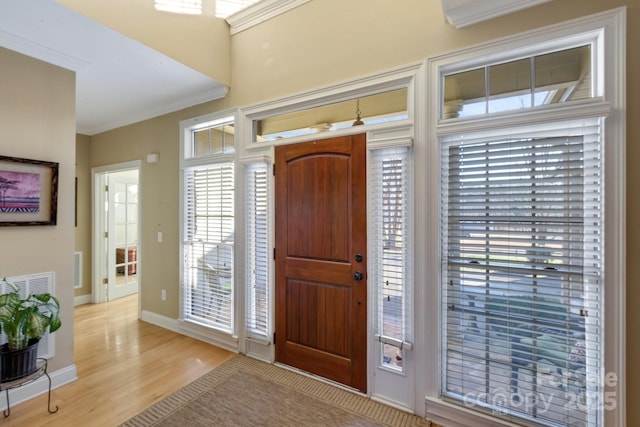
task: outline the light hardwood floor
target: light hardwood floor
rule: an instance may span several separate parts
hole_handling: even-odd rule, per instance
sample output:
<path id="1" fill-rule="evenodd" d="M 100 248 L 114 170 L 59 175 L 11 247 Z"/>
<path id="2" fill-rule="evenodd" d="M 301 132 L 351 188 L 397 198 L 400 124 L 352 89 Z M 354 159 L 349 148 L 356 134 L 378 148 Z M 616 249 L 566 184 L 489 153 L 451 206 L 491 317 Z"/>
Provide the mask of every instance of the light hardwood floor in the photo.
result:
<path id="1" fill-rule="evenodd" d="M 74 332 L 75 344 L 74 355 L 79 380 L 52 391 L 52 407 L 59 406 L 59 411 L 53 415 L 46 412 L 47 398 L 46 394 L 12 407 L 9 418 L 0 417 L 0 426 L 83 426 L 116 426 L 158 401 L 183 387 L 205 373 L 231 358 L 235 354 L 203 342 L 180 335 L 137 319 L 137 295 L 98 305 L 90 304 L 75 307 Z M 0 398 L 5 399 L 4 391 Z"/>

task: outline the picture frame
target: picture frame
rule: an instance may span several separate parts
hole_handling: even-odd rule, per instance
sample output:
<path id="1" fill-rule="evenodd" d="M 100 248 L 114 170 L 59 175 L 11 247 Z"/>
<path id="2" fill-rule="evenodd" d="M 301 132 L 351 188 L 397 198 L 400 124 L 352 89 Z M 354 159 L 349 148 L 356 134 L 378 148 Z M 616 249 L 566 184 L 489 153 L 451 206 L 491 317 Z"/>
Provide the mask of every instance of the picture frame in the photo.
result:
<path id="1" fill-rule="evenodd" d="M 5 156 L 0 156 L 0 226 L 23 226 L 56 225 L 57 217 L 58 182 L 59 164 L 55 162 L 51 162 Z"/>

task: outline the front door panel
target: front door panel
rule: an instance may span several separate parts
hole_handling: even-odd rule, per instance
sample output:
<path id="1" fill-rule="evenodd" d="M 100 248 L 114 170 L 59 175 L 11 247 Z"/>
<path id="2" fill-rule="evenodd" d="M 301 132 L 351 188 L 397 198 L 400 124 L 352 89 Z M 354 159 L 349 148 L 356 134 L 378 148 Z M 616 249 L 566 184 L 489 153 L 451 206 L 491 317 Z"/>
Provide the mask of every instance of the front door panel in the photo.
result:
<path id="1" fill-rule="evenodd" d="M 367 320 L 366 251 L 366 166 L 365 135 L 359 135 L 279 147 L 276 150 L 276 360 L 366 392 L 366 324 Z"/>

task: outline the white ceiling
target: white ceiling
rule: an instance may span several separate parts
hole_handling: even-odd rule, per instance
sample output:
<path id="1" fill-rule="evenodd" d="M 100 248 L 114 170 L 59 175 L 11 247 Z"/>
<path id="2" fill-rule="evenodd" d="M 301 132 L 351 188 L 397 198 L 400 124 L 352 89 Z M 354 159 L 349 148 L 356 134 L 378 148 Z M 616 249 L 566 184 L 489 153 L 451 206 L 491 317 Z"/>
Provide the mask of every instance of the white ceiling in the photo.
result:
<path id="1" fill-rule="evenodd" d="M 0 46 L 76 72 L 76 99 L 77 133 L 91 135 L 226 96 L 228 88 L 207 76 L 188 67 L 132 39 L 126 37 L 51 0 L 30 0 L 26 1 L 0 0 Z"/>
<path id="2" fill-rule="evenodd" d="M 102 25 L 51 0 L 0 0 L 0 46 L 76 72 L 76 97 L 77 133 L 91 135 L 226 96 L 228 88 L 207 76 L 184 65 L 142 44 Z M 452 25 L 461 27 L 551 0 L 441 0 L 445 16 Z M 262 0 L 266 7 L 273 9 L 278 5 L 298 5 L 310 0 Z"/>

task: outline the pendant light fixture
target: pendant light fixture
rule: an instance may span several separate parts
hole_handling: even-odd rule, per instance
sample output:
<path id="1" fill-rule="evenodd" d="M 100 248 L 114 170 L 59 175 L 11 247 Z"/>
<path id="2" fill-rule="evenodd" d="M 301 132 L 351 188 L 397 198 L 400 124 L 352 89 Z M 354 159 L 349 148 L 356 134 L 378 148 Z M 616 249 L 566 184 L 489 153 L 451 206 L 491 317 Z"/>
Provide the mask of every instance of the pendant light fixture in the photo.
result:
<path id="1" fill-rule="evenodd" d="M 360 107 L 360 103 L 359 99 L 357 99 L 356 114 L 357 115 L 356 119 L 353 123 L 352 126 L 357 126 L 364 125 L 364 123 L 361 119 L 360 113 L 361 115 Z"/>

